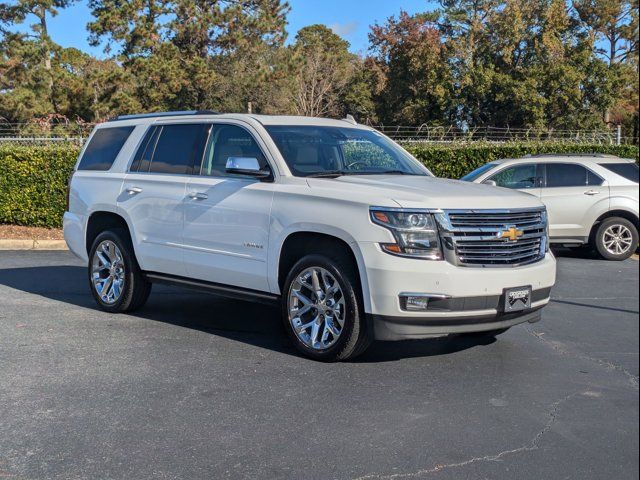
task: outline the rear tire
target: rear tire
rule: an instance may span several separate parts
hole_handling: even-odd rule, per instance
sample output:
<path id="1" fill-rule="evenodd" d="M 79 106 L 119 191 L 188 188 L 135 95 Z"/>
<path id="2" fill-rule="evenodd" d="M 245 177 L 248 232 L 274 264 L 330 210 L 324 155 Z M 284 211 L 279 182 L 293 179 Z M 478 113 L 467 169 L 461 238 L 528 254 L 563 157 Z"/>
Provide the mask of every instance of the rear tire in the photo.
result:
<path id="1" fill-rule="evenodd" d="M 622 261 L 631 257 L 638 247 L 638 231 L 635 225 L 627 219 L 619 217 L 612 217 L 606 219 L 600 223 L 597 230 L 593 241 L 595 248 L 604 259 L 614 261 Z"/>
<path id="2" fill-rule="evenodd" d="M 151 283 L 145 279 L 136 260 L 133 248 L 128 233 L 122 229 L 112 229 L 100 233 L 94 241 L 89 254 L 88 277 L 90 288 L 96 302 L 101 309 L 113 313 L 123 313 L 133 311 L 145 305 L 151 290 Z"/>
<path id="3" fill-rule="evenodd" d="M 329 362 L 350 359 L 364 352 L 372 341 L 372 332 L 364 314 L 357 274 L 350 262 L 339 258 L 332 258 L 322 255 L 307 255 L 298 261 L 287 275 L 282 292 L 282 318 L 285 329 L 298 351 L 312 359 Z"/>

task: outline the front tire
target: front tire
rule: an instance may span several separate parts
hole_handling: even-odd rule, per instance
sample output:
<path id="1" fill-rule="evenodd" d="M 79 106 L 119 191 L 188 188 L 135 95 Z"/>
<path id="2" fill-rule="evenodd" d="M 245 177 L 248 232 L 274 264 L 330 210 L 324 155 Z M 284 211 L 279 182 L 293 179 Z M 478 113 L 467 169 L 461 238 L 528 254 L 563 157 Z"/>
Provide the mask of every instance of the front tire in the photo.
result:
<path id="1" fill-rule="evenodd" d="M 635 251 L 638 245 L 638 231 L 635 225 L 627 219 L 619 217 L 606 218 L 599 226 L 594 237 L 595 248 L 605 260 L 620 261 L 628 259 Z"/>
<path id="2" fill-rule="evenodd" d="M 285 329 L 298 351 L 311 358 L 322 361 L 334 361 L 350 359 L 362 353 L 372 342 L 371 330 L 367 324 L 362 305 L 357 273 L 351 264 L 345 260 L 330 258 L 323 255 L 307 255 L 298 261 L 290 271 L 284 283 L 282 299 L 282 316 Z"/>
<path id="3" fill-rule="evenodd" d="M 89 265 L 88 272 L 90 288 L 96 302 L 101 309 L 111 313 L 123 313 L 133 311 L 143 306 L 148 299 L 151 289 L 151 283 L 145 280 L 136 260 L 131 242 L 126 231 L 118 229 L 101 232 L 94 241 L 89 256 Z"/>

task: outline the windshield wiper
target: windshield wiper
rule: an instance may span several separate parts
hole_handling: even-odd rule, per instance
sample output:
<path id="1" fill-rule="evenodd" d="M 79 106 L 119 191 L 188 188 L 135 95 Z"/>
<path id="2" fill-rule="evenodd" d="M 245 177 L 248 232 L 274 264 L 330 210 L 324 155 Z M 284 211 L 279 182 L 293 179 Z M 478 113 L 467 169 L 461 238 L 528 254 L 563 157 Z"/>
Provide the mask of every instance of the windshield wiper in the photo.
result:
<path id="1" fill-rule="evenodd" d="M 336 178 L 340 176 L 348 174 L 349 173 L 341 170 L 327 170 L 325 171 L 315 172 L 308 175 L 306 176 L 309 178 Z"/>

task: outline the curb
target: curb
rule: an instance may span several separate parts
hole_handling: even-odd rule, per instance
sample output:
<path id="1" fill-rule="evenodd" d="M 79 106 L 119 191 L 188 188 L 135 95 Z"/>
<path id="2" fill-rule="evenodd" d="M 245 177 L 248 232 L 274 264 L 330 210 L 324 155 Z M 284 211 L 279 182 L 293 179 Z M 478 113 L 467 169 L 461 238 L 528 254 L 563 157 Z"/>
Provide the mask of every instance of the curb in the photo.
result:
<path id="1" fill-rule="evenodd" d="M 68 250 L 67 243 L 63 240 L 49 240 L 27 239 L 0 239 L 0 250 Z"/>

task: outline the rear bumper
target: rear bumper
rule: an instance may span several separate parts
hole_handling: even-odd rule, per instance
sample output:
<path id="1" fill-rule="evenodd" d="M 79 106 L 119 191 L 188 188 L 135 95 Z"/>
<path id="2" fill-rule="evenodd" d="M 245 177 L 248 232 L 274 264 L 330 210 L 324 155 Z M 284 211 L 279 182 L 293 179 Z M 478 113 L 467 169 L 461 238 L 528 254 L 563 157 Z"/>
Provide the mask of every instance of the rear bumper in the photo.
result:
<path id="1" fill-rule="evenodd" d="M 64 238 L 71 252 L 84 261 L 88 261 L 88 257 L 85 244 L 85 231 L 86 217 L 69 212 L 65 212 L 63 218 L 63 226 Z"/>

